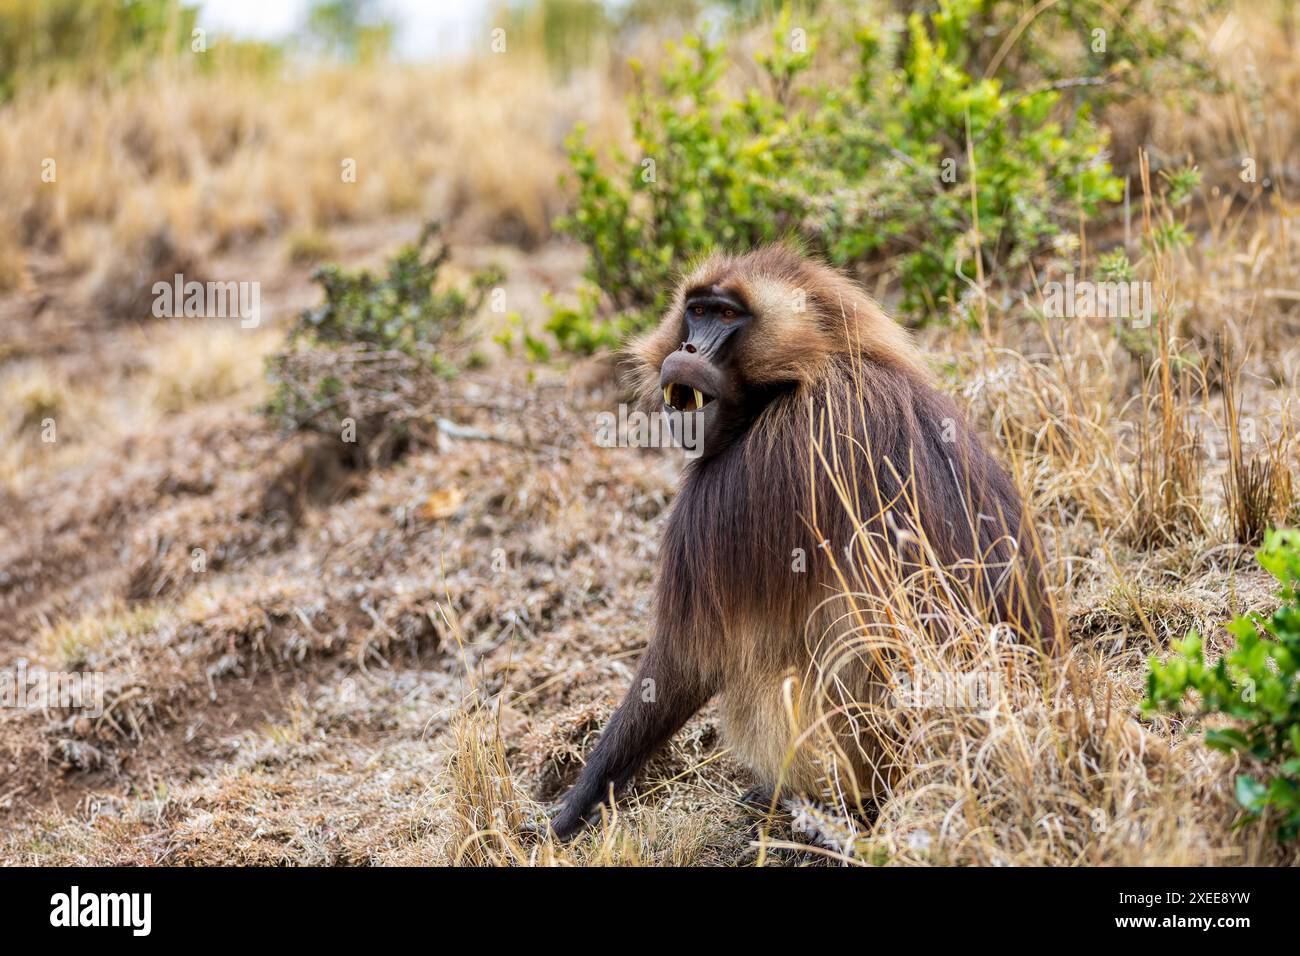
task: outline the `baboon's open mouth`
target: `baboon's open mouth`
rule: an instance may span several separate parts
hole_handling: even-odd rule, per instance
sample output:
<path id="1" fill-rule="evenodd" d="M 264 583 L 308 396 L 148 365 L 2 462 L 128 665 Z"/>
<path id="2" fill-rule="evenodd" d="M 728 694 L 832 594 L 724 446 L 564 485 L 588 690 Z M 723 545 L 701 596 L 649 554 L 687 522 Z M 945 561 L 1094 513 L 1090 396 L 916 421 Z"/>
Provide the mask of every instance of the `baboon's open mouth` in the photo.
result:
<path id="1" fill-rule="evenodd" d="M 714 400 L 714 396 L 706 394 L 697 388 L 678 383 L 671 383 L 663 387 L 664 403 L 675 410 L 685 412 L 698 411 Z"/>

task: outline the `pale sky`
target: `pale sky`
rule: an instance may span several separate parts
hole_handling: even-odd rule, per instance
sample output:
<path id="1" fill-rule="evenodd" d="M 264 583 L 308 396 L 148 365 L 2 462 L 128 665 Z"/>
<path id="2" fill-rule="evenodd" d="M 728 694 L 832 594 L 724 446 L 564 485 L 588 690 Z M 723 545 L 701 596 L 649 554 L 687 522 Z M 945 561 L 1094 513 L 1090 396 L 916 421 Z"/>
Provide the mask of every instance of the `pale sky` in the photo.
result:
<path id="1" fill-rule="evenodd" d="M 398 24 L 396 40 L 401 55 L 417 58 L 425 58 L 464 53 L 488 28 L 488 17 L 496 5 L 492 0 L 379 0 L 382 11 Z M 274 40 L 283 39 L 302 23 L 308 0 L 202 0 L 198 21 L 199 25 L 214 32 L 224 32 L 247 38 Z"/>

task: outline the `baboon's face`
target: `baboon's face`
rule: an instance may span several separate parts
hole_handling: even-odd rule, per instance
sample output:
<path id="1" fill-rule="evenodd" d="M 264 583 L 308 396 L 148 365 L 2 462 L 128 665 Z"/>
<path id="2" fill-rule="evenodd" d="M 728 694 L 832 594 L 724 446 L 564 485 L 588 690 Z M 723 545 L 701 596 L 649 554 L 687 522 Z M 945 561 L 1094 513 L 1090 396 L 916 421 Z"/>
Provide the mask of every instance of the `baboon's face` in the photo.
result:
<path id="1" fill-rule="evenodd" d="M 735 358 L 737 345 L 755 319 L 744 302 L 734 293 L 717 286 L 694 288 L 686 295 L 682 320 L 683 341 L 677 350 L 668 355 L 659 369 L 665 411 L 697 416 L 695 434 L 702 438 L 704 457 L 715 455 L 736 439 L 752 414 Z"/>

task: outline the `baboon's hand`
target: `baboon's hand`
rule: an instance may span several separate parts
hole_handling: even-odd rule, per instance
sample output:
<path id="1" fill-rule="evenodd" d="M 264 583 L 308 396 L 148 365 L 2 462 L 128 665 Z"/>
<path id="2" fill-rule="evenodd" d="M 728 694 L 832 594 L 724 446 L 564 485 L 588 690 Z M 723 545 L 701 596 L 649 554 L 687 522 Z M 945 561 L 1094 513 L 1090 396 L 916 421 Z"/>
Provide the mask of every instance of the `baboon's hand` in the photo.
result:
<path id="1" fill-rule="evenodd" d="M 575 799 L 575 794 L 571 791 L 567 798 L 561 803 L 560 807 L 550 822 L 551 829 L 556 838 L 562 841 L 567 841 L 573 838 L 585 828 L 589 822 L 588 811 L 591 805 L 583 805 L 584 801 L 580 799 Z"/>
<path id="2" fill-rule="evenodd" d="M 560 806 L 541 812 L 524 822 L 520 828 L 521 832 L 536 840 L 555 839 L 566 842 L 583 830 L 588 822 L 586 817 L 570 815 L 564 806 Z"/>

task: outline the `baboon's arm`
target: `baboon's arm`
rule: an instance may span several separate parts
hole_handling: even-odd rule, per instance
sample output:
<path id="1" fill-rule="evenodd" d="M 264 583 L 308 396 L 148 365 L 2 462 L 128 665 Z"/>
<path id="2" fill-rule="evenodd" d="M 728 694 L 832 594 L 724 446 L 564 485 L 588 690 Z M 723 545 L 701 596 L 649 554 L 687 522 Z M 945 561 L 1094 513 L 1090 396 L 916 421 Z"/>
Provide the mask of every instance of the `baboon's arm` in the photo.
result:
<path id="1" fill-rule="evenodd" d="M 591 754 L 578 781 L 568 793 L 551 825 L 556 837 L 566 839 L 580 831 L 588 821 L 588 815 L 595 805 L 621 789 L 644 763 L 712 696 L 713 690 L 695 674 L 685 674 L 664 640 L 658 639 L 647 648 L 628 693 L 612 717 Z"/>

